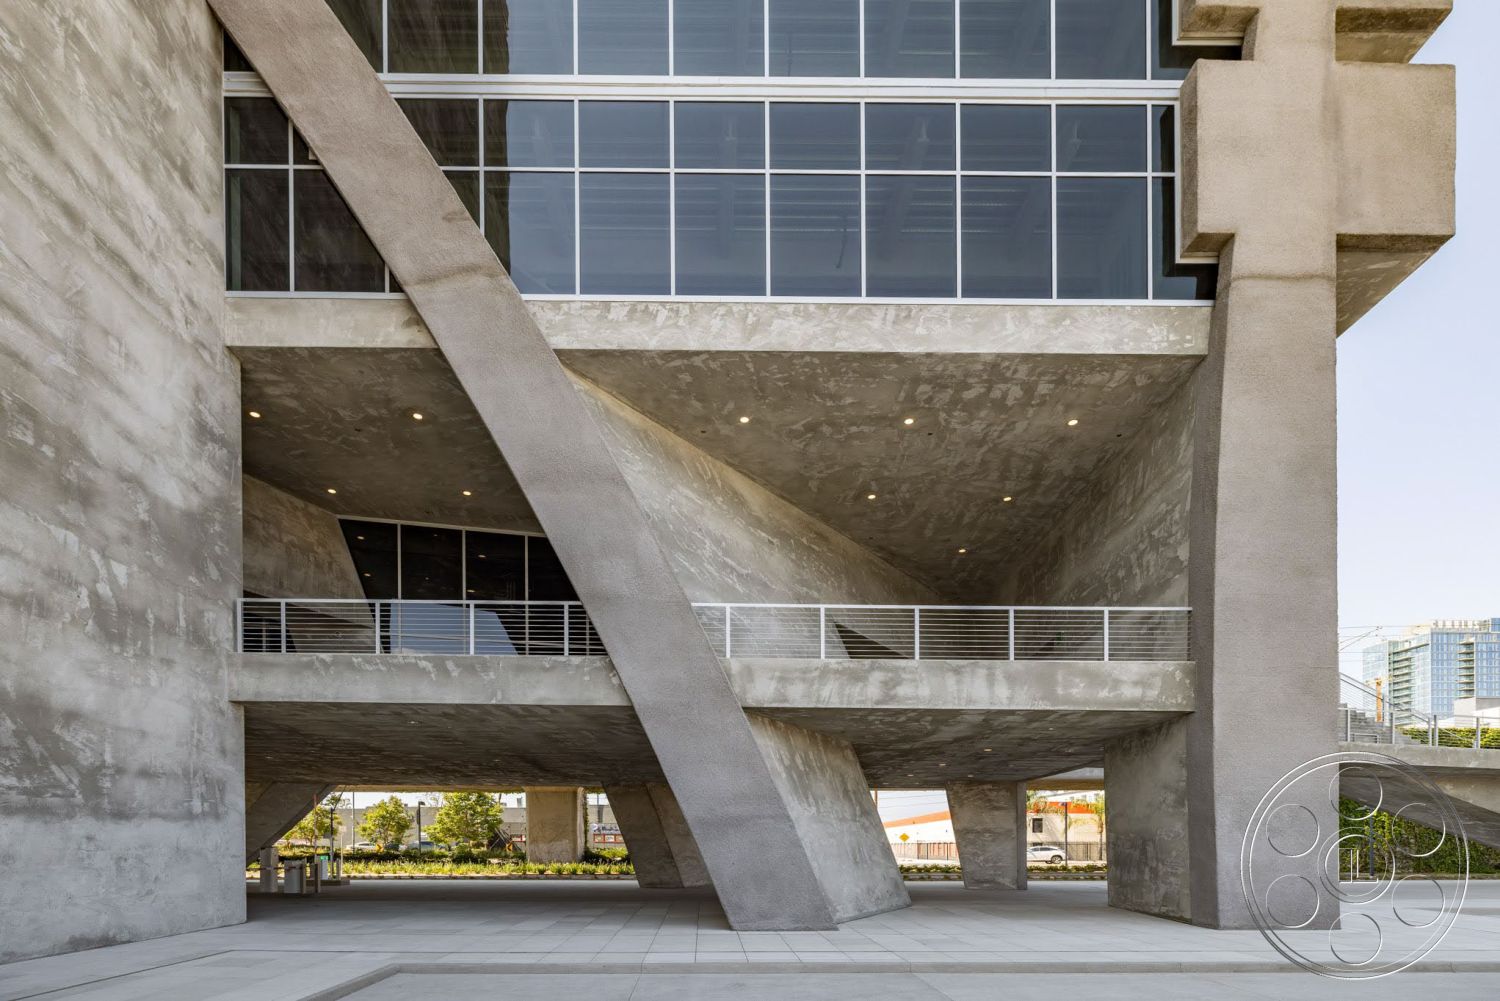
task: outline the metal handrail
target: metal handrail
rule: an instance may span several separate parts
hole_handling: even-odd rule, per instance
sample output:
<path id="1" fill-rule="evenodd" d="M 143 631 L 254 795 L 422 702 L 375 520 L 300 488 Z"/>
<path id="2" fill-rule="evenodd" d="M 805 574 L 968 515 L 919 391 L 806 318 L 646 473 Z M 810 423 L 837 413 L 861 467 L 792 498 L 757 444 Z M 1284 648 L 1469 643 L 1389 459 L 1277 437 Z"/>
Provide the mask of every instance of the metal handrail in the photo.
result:
<path id="1" fill-rule="evenodd" d="M 1448 723 L 1434 714 L 1416 709 L 1407 702 L 1340 673 L 1339 737 L 1347 742 L 1418 745 L 1481 749 L 1488 743 L 1500 750 L 1500 723 L 1481 716 L 1451 717 Z"/>

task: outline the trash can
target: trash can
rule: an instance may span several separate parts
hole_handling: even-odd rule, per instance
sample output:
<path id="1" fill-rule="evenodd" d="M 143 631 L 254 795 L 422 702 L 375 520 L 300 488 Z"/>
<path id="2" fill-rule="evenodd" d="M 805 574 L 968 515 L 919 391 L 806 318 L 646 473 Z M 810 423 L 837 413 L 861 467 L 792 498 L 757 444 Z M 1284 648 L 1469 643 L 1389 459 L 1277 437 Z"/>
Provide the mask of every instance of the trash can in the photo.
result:
<path id="1" fill-rule="evenodd" d="M 292 895 L 301 895 L 305 893 L 306 887 L 306 862 L 301 860 L 287 860 L 284 864 L 284 876 L 282 890 L 283 894 Z"/>

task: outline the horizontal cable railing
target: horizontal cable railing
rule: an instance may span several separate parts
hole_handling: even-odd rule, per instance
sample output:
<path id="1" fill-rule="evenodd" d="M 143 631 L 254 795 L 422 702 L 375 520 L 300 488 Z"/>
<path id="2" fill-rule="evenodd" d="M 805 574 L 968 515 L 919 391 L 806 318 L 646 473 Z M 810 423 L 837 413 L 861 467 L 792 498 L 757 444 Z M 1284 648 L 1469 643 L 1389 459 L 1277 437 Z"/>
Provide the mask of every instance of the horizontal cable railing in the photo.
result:
<path id="1" fill-rule="evenodd" d="M 1436 715 L 1414 709 L 1403 700 L 1394 699 L 1387 693 L 1340 674 L 1339 738 L 1349 742 L 1500 750 L 1500 719 L 1476 715 L 1461 715 L 1439 719 Z"/>

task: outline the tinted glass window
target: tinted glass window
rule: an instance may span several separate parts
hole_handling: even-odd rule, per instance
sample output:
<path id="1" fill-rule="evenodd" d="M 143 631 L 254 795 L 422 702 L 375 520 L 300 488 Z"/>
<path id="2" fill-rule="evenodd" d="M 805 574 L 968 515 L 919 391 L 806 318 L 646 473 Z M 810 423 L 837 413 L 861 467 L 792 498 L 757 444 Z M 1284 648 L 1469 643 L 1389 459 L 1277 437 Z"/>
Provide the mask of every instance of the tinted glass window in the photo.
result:
<path id="1" fill-rule="evenodd" d="M 297 170 L 295 174 L 294 244 L 295 248 L 295 288 L 301 291 L 384 291 L 384 266 L 381 258 L 326 174 L 320 170 Z"/>
<path id="2" fill-rule="evenodd" d="M 529 599 L 535 601 L 577 601 L 578 597 L 561 564 L 549 540 L 535 536 L 527 538 L 529 580 Z"/>
<path id="3" fill-rule="evenodd" d="M 667 167 L 669 163 L 669 145 L 668 104 L 664 102 L 584 102 L 579 105 L 579 165 L 586 167 Z"/>
<path id="4" fill-rule="evenodd" d="M 1047 178 L 1015 177 L 964 177 L 963 182 L 963 296 L 985 298 L 1050 298 L 1052 290 L 1051 180 Z"/>
<path id="5" fill-rule="evenodd" d="M 579 25 L 578 32 L 579 73 L 586 74 L 643 75 L 666 75 L 669 71 L 668 48 L 668 0 L 577 0 Z"/>
<path id="6" fill-rule="evenodd" d="M 459 73 L 470 74 L 478 72 L 478 8 L 474 0 L 387 0 L 389 50 L 388 69 L 394 73 Z"/>
<path id="7" fill-rule="evenodd" d="M 1137 299 L 1146 297 L 1147 215 L 1146 208 L 1147 180 L 1132 178 L 1060 178 L 1057 183 L 1058 253 L 1058 295 L 1062 298 L 1106 298 Z"/>
<path id="8" fill-rule="evenodd" d="M 865 0 L 865 75 L 871 77 L 953 77 L 955 72 L 954 48 L 954 0 Z"/>
<path id="9" fill-rule="evenodd" d="M 253 71 L 253 66 L 226 32 L 221 32 L 223 43 L 223 67 L 226 72 L 242 72 Z"/>
<path id="10" fill-rule="evenodd" d="M 400 525 L 402 600 L 456 600 L 462 598 L 462 532 L 458 530 L 409 525 Z"/>
<path id="11" fill-rule="evenodd" d="M 269 98 L 231 98 L 224 101 L 225 162 L 232 164 L 286 164 L 288 160 L 288 121 L 276 101 Z"/>
<path id="12" fill-rule="evenodd" d="M 673 70 L 676 75 L 762 76 L 764 72 L 763 0 L 680 0 L 674 7 L 674 32 L 675 58 Z"/>
<path id="13" fill-rule="evenodd" d="M 494 74 L 571 74 L 573 70 L 573 0 L 484 0 L 484 72 Z"/>
<path id="14" fill-rule="evenodd" d="M 325 0 L 374 69 L 381 70 L 382 0 Z"/>
<path id="15" fill-rule="evenodd" d="M 1206 46 L 1196 45 L 1172 46 L 1172 5 L 1177 0 L 1156 0 L 1151 10 L 1152 79 L 1184 79 L 1194 63 L 1200 59 L 1238 60 L 1242 55 L 1239 46 Z"/>
<path id="16" fill-rule="evenodd" d="M 1196 265 L 1176 264 L 1176 213 L 1174 180 L 1166 178 L 1153 179 L 1153 239 L 1154 269 L 1153 297 L 1157 299 L 1186 300 L 1210 300 L 1215 297 L 1218 274 L 1218 267 L 1210 264 Z"/>
<path id="17" fill-rule="evenodd" d="M 956 295 L 955 185 L 952 177 L 870 176 L 866 183 L 867 226 L 866 247 L 867 263 L 866 293 L 871 296 L 950 297 Z"/>
<path id="18" fill-rule="evenodd" d="M 397 526 L 392 524 L 346 520 L 341 520 L 340 524 L 354 564 L 366 597 L 372 601 L 398 598 L 397 557 Z"/>
<path id="19" fill-rule="evenodd" d="M 858 76 L 860 71 L 859 38 L 859 0 L 770 0 L 770 71 L 772 76 Z"/>
<path id="20" fill-rule="evenodd" d="M 771 291 L 773 295 L 857 296 L 860 292 L 860 188 L 858 176 L 781 175 L 772 177 L 771 238 Z"/>
<path id="21" fill-rule="evenodd" d="M 1146 170 L 1148 149 L 1146 109 L 1141 106 L 1058 106 L 1057 111 L 1057 169 L 1062 172 L 1142 172 Z"/>
<path id="22" fill-rule="evenodd" d="M 466 166 L 477 165 L 479 148 L 478 101 L 466 99 L 401 99 L 398 103 L 419 136 L 427 146 L 439 166 Z"/>
<path id="23" fill-rule="evenodd" d="M 525 599 L 525 552 L 526 540 L 525 536 L 468 530 L 465 534 L 466 559 L 466 598 L 479 601 L 519 601 Z"/>
<path id="24" fill-rule="evenodd" d="M 760 168 L 764 166 L 764 105 L 757 103 L 704 102 L 698 103 L 679 102 L 675 106 L 675 165 L 680 168 Z"/>
<path id="25" fill-rule="evenodd" d="M 1056 75 L 1058 79 L 1094 80 L 1117 79 L 1143 79 L 1146 75 L 1146 10 L 1141 0 L 1056 0 Z"/>
<path id="26" fill-rule="evenodd" d="M 1152 147 L 1152 170 L 1160 172 L 1174 172 L 1176 167 L 1175 109 L 1169 106 L 1161 106 L 1151 108 L 1151 117 L 1153 130 Z"/>
<path id="27" fill-rule="evenodd" d="M 582 293 L 665 294 L 670 291 L 669 179 L 666 174 L 624 174 L 592 173 L 580 175 L 581 287 Z"/>
<path id="28" fill-rule="evenodd" d="M 1045 106 L 966 105 L 962 107 L 963 147 L 963 169 L 981 171 L 1051 171 L 1051 109 Z"/>
<path id="29" fill-rule="evenodd" d="M 485 178 L 485 235 L 520 292 L 563 294 L 575 292 L 574 174 L 565 173 L 487 172 Z"/>
<path id="30" fill-rule="evenodd" d="M 867 104 L 865 110 L 866 170 L 953 170 L 955 165 L 955 107 L 951 104 Z"/>
<path id="31" fill-rule="evenodd" d="M 676 223 L 677 293 L 685 295 L 763 295 L 765 291 L 765 191 L 763 175 L 712 175 L 679 175 L 676 179 Z"/>
<path id="32" fill-rule="evenodd" d="M 261 170 L 230 170 L 226 172 L 226 269 L 227 289 L 235 291 L 270 291 L 287 290 L 289 281 L 288 256 L 289 225 L 288 214 L 288 175 L 286 170 Z"/>
<path id="33" fill-rule="evenodd" d="M 859 105 L 853 104 L 779 103 L 771 105 L 771 165 L 773 169 L 837 169 L 858 170 L 860 165 L 859 130 Z"/>
<path id="34" fill-rule="evenodd" d="M 448 170 L 443 172 L 477 225 L 480 219 L 481 183 L 480 172 L 476 170 Z"/>
<path id="35" fill-rule="evenodd" d="M 1051 0 L 961 0 L 961 75 L 968 78 L 1043 79 L 1050 77 L 1050 30 Z"/>
<path id="36" fill-rule="evenodd" d="M 487 165 L 519 167 L 570 167 L 574 165 L 574 109 L 571 101 L 516 101 L 492 100 L 485 102 L 485 156 Z"/>

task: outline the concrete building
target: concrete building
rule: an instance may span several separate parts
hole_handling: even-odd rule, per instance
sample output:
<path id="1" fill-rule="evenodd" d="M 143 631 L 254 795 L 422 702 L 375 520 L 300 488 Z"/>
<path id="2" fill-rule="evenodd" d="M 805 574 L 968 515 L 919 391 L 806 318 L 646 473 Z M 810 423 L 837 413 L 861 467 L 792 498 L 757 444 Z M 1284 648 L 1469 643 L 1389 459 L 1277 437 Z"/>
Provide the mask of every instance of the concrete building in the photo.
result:
<path id="1" fill-rule="evenodd" d="M 329 788 L 527 788 L 528 841 L 577 850 L 583 787 L 606 789 L 645 886 L 712 886 L 736 929 L 822 928 L 908 903 L 868 789 L 946 787 L 972 886 L 1024 887 L 1025 782 L 1071 769 L 1104 766 L 1113 904 L 1213 927 L 1247 927 L 1237 859 L 1247 817 L 1286 769 L 1335 746 L 1334 340 L 1453 234 L 1454 71 L 1407 63 L 1448 12 L 1449 0 L 723 0 L 113 0 L 0 6 L 0 589 L 0 843 L 22 861 L 0 880 L 0 961 L 236 923 L 246 913 L 241 866 Z"/>
<path id="2" fill-rule="evenodd" d="M 1474 706 L 1458 707 L 1455 703 L 1476 699 L 1500 699 L 1500 618 L 1469 620 L 1440 620 L 1411 628 L 1406 636 L 1373 644 L 1362 651 L 1363 679 L 1368 684 L 1379 683 L 1390 699 L 1398 705 L 1440 717 L 1474 716 Z"/>

